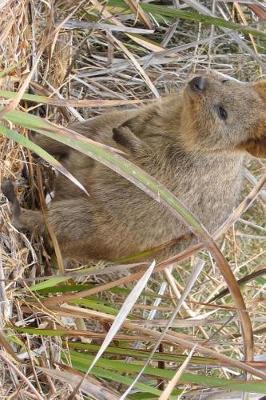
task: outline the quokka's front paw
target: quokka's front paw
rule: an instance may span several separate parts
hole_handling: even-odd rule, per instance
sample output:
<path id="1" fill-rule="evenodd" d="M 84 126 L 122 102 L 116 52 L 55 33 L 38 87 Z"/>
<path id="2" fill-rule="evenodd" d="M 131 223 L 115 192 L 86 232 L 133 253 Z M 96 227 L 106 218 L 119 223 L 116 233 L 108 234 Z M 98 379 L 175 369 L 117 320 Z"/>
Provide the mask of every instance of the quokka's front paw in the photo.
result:
<path id="1" fill-rule="evenodd" d="M 130 153 L 137 155 L 140 155 L 148 149 L 146 143 L 143 141 L 133 133 L 129 127 L 124 123 L 123 125 L 122 125 L 117 128 L 113 128 L 113 140 L 118 144 L 122 146 L 127 149 Z"/>

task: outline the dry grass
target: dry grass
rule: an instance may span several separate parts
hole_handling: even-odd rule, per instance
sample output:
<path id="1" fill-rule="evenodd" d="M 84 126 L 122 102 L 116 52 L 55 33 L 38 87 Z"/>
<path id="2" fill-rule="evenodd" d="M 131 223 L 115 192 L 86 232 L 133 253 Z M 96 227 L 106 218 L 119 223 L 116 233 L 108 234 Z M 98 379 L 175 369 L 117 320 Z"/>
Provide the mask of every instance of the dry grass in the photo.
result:
<path id="1" fill-rule="evenodd" d="M 20 1 L 6 0 L 0 6 L 1 89 L 17 91 L 31 70 L 32 74 L 31 90 L 35 93 L 61 99 L 90 100 L 91 107 L 75 107 L 69 102 L 58 106 L 20 102 L 20 109 L 32 112 L 64 126 L 71 120 L 87 118 L 100 114 L 113 106 L 112 99 L 122 108 L 127 102 L 148 100 L 178 87 L 197 69 L 211 68 L 243 80 L 255 80 L 265 74 L 265 50 L 262 39 L 235 33 L 225 33 L 221 29 L 181 19 L 175 21 L 135 10 L 136 1 L 130 1 L 132 12 L 126 14 L 117 9 L 104 6 L 98 1 Z M 66 304 L 58 306 L 54 297 L 47 301 L 45 293 L 56 295 L 51 283 L 45 291 L 32 291 L 30 287 L 56 273 L 40 238 L 30 238 L 16 231 L 11 223 L 6 201 L 2 195 L 0 210 L 1 223 L 0 246 L 1 251 L 0 266 L 0 359 L 0 399 L 66 399 L 81 380 L 77 371 L 86 371 L 96 351 L 106 335 L 114 318 L 115 311 L 121 308 L 132 284 L 125 285 L 136 267 L 111 267 L 110 273 L 99 264 L 90 274 L 77 267 L 68 273 L 70 280 L 63 282 L 59 292 L 96 288 L 87 293 L 92 303 L 63 297 Z M 187 371 L 210 377 L 243 379 L 244 375 L 235 365 L 220 359 L 221 364 L 206 358 L 210 349 L 217 355 L 243 360 L 243 346 L 238 317 L 230 297 L 226 295 L 220 300 L 206 304 L 226 286 L 209 252 L 202 251 L 180 264 L 175 262 L 168 269 L 153 275 L 131 311 L 130 318 L 116 335 L 110 350 L 98 365 L 106 374 L 98 370 L 97 381 L 89 375 L 83 383 L 83 390 L 73 394 L 75 399 L 115 399 L 122 395 L 130 384 L 130 380 L 122 382 L 122 378 L 135 378 L 152 351 L 160 333 L 164 328 L 175 310 L 179 312 L 149 364 L 159 370 L 176 372 L 183 362 Z M 265 339 L 266 323 L 265 293 L 266 251 L 265 191 L 261 192 L 253 204 L 226 233 L 222 249 L 237 279 L 247 277 L 242 287 L 246 305 L 253 325 L 255 357 L 262 362 L 248 364 L 262 372 L 266 365 Z M 41 185 L 48 181 L 47 169 L 32 159 L 28 151 L 0 135 L 0 178 L 12 176 L 21 182 L 21 201 L 29 207 L 38 205 Z M 238 23 L 247 22 L 256 27 L 259 20 L 265 18 L 265 11 L 256 3 L 258 8 L 252 9 L 243 4 L 233 6 L 231 2 L 200 2 L 216 15 Z M 175 376 L 181 399 L 226 399 L 227 389 L 212 388 L 212 383 L 191 381 L 187 375 Z M 262 177 L 265 161 L 253 161 L 248 164 L 251 178 L 244 183 L 243 198 L 255 187 L 250 181 Z M 170 378 L 143 373 L 139 381 L 160 390 Z M 109 367 L 121 377 L 108 375 L 108 360 L 122 360 L 136 367 L 133 371 L 123 371 L 114 364 Z M 181 9 L 189 10 L 188 4 L 198 10 L 199 3 L 195 0 L 181 3 Z M 196 343 L 204 348 L 200 352 L 195 348 L 187 366 L 185 360 L 189 351 Z M 86 357 L 82 360 L 71 351 L 85 348 L 88 343 Z M 128 398 L 158 398 L 157 394 L 143 397 L 134 390 Z M 194 282 L 185 299 L 180 297 L 188 283 Z M 23 167 L 28 172 L 29 185 L 20 177 Z M 199 276 L 191 275 L 192 268 L 196 266 L 202 270 Z M 43 328 L 42 334 L 34 335 L 30 328 Z M 235 388 L 235 399 L 243 398 L 239 388 Z M 110 353 L 123 348 L 128 348 L 118 355 Z M 39 62 L 35 63 L 40 49 L 43 49 Z M 97 100 L 107 100 L 103 108 Z M 111 23 L 112 29 L 106 30 L 106 23 Z M 248 397 L 258 400 L 262 395 Z M 199 359 L 193 356 L 198 354 L 205 357 Z M 253 278 L 253 272 L 262 271 Z M 26 130 L 20 129 L 20 133 L 27 134 Z"/>

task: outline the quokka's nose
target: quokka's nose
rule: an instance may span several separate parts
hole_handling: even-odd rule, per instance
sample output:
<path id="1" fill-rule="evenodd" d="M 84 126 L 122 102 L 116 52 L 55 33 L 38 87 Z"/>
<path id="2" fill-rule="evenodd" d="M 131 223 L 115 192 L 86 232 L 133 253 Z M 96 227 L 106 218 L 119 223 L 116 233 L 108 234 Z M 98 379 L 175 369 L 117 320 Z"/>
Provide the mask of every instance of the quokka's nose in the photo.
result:
<path id="1" fill-rule="evenodd" d="M 195 91 L 200 92 L 204 90 L 206 88 L 207 84 L 207 79 L 203 77 L 199 76 L 193 78 L 189 83 L 190 88 Z"/>

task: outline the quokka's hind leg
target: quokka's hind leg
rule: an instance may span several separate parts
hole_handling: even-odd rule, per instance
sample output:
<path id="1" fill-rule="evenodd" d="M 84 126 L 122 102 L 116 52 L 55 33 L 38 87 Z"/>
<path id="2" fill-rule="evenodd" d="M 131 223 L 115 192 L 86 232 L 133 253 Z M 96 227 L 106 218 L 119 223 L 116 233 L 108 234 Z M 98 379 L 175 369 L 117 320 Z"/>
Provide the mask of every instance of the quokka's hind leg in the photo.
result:
<path id="1" fill-rule="evenodd" d="M 82 197 L 78 198 L 52 202 L 48 212 L 48 222 L 56 235 L 63 257 L 68 257 L 84 261 L 90 259 L 106 259 L 113 260 L 117 258 L 127 250 L 131 241 L 126 227 L 108 212 L 108 207 L 106 207 L 97 200 L 92 198 Z"/>
<path id="2" fill-rule="evenodd" d="M 46 216 L 46 220 L 53 230 L 57 237 L 62 242 L 69 240 L 82 239 L 83 235 L 87 236 L 90 232 L 91 212 L 92 211 L 89 203 L 87 199 L 79 198 L 52 202 L 50 209 L 47 210 Z M 30 210 L 21 208 L 15 192 L 14 183 L 10 180 L 6 180 L 1 184 L 2 192 L 7 198 L 11 206 L 12 216 L 12 220 L 16 228 L 32 231 L 38 229 L 42 232 L 45 228 L 45 223 L 43 215 L 41 211 Z"/>
<path id="3" fill-rule="evenodd" d="M 47 219 L 57 237 L 59 241 L 81 239 L 84 235 L 88 237 L 91 233 L 92 213 L 93 211 L 89 200 L 85 198 L 76 198 L 74 199 L 69 199 L 54 201 L 52 202 L 47 214 Z"/>
<path id="4" fill-rule="evenodd" d="M 37 229 L 41 234 L 44 230 L 44 221 L 42 213 L 40 211 L 30 210 L 25 209 L 21 208 L 15 192 L 14 183 L 10 180 L 5 180 L 1 186 L 2 191 L 8 200 L 11 206 L 12 218 L 12 222 L 14 226 L 18 229 L 26 230 L 31 232 Z"/>
<path id="5" fill-rule="evenodd" d="M 26 230 L 31 232 L 37 230 L 41 233 L 45 233 L 46 221 L 56 237 L 60 248 L 64 258 L 69 257 L 79 260 L 96 259 L 108 259 L 112 260 L 124 255 L 125 251 L 130 251 L 129 245 L 130 241 L 125 240 L 126 232 L 126 227 L 121 225 L 121 221 L 114 220 L 112 216 L 108 214 L 108 209 L 104 208 L 92 199 L 88 199 L 83 197 L 58 201 L 53 201 L 45 216 L 45 221 L 41 212 L 31 210 L 27 210 L 20 208 L 12 182 L 9 181 L 2 184 L 2 190 L 10 202 L 13 215 L 14 226 L 20 229 Z"/>

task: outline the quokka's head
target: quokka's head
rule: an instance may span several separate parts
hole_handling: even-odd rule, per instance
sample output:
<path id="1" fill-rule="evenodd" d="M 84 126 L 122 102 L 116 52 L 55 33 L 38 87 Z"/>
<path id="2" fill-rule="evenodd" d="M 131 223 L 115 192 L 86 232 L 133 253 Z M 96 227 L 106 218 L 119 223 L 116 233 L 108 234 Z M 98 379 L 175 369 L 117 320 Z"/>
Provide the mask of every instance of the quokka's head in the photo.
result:
<path id="1" fill-rule="evenodd" d="M 245 83 L 214 73 L 209 73 L 194 77 L 186 86 L 183 93 L 184 99 L 184 103 L 181 120 L 184 137 L 184 141 L 188 148 L 205 151 L 226 150 L 244 150 L 257 157 L 266 157 L 266 80 L 262 80 L 255 83 Z"/>

